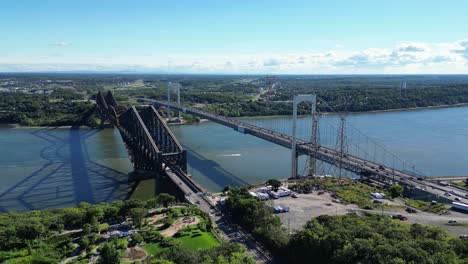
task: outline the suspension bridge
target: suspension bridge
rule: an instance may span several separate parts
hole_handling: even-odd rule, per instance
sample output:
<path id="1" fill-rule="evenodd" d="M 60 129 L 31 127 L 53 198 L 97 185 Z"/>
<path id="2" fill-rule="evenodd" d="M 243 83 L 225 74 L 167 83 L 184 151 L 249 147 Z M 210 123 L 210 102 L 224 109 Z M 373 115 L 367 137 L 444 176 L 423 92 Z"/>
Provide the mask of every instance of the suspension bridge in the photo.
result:
<path id="1" fill-rule="evenodd" d="M 309 157 L 309 175 L 314 175 L 317 168 L 316 162 L 320 161 L 337 168 L 340 176 L 342 170 L 361 177 L 369 178 L 388 183 L 398 183 L 410 189 L 420 189 L 440 197 L 449 192 L 451 196 L 446 198 L 453 200 L 457 197 L 466 198 L 468 192 L 461 190 L 454 191 L 450 187 L 440 185 L 432 181 L 413 166 L 392 154 L 362 132 L 346 122 L 344 118 L 340 118 L 341 123 L 336 126 L 331 125 L 338 136 L 335 146 L 320 144 L 318 140 L 317 130 L 317 124 L 311 124 L 308 134 L 312 134 L 309 140 L 296 138 L 296 109 L 293 110 L 293 116 L 292 135 L 270 128 L 262 127 L 260 122 L 256 121 L 246 122 L 222 116 L 196 109 L 169 102 L 149 99 L 139 99 L 153 105 L 200 117 L 233 129 L 238 132 L 251 135 L 265 140 L 292 150 L 292 160 L 291 177 L 299 177 L 298 172 L 297 157 L 303 155 Z M 312 102 L 312 120 L 319 120 L 314 118 L 316 102 L 315 96 L 299 95 L 294 99 L 294 109 L 300 103 L 310 98 Z M 343 131 L 345 126 L 355 129 L 354 133 L 360 137 L 356 144 Z M 378 147 L 384 152 L 379 156 L 375 151 Z M 359 142 L 368 142 L 360 145 Z M 374 154 L 369 149 L 374 149 Z M 327 106 L 326 102 L 321 102 Z M 350 147 L 353 151 L 349 151 Z"/>

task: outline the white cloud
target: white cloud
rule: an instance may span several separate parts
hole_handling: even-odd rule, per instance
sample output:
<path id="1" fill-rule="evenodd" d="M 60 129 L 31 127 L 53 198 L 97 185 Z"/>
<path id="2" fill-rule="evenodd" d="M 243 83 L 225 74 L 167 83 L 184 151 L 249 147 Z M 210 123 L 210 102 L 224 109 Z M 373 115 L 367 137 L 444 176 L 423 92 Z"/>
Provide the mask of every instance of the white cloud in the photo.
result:
<path id="1" fill-rule="evenodd" d="M 459 41 L 457 44 L 458 47 L 453 50 L 451 50 L 455 53 L 459 54 L 465 58 L 468 59 L 468 40 L 461 40 L 463 41 Z"/>
<path id="2" fill-rule="evenodd" d="M 72 44 L 68 42 L 59 41 L 61 42 L 53 42 L 49 43 L 49 46 L 53 46 L 60 47 L 70 46 Z"/>
<path id="3" fill-rule="evenodd" d="M 273 58 L 271 58 L 269 59 L 265 61 L 264 61 L 263 65 L 268 67 L 273 66 L 278 66 L 282 64 L 282 63 L 279 59 Z"/>
<path id="4" fill-rule="evenodd" d="M 50 55 L 33 58 L 27 57 L 14 59 L 0 56 L 0 71 L 43 71 L 47 70 L 66 71 L 79 71 L 83 70 L 104 71 L 131 71 L 189 73 L 212 73 L 287 74 L 378 74 L 425 74 L 468 73 L 468 39 L 454 42 L 426 43 L 418 42 L 396 43 L 393 47 L 383 48 L 371 48 L 356 50 L 332 47 L 328 50 L 317 52 L 280 53 L 244 53 L 240 52 L 231 54 L 171 54 L 159 55 L 150 51 L 142 55 L 134 56 L 125 55 L 101 57 L 93 56 L 83 56 L 71 57 L 63 55 L 59 57 Z M 59 41 L 55 46 L 65 46 L 71 44 Z"/>

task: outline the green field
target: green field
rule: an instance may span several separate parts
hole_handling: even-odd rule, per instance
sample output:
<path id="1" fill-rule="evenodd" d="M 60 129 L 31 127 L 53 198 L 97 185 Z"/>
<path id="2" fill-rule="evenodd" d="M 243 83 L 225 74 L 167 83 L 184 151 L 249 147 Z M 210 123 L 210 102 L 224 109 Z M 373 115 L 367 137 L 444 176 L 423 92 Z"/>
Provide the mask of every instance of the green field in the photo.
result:
<path id="1" fill-rule="evenodd" d="M 191 231 L 180 237 L 172 238 L 181 246 L 191 250 L 202 250 L 209 249 L 214 247 L 219 246 L 219 243 L 213 235 L 209 232 L 204 232 L 199 229 L 195 229 Z M 159 243 L 149 243 L 143 247 L 146 252 L 150 255 L 156 255 L 163 251 L 165 248 L 160 246 Z"/>
<path id="2" fill-rule="evenodd" d="M 136 188 L 132 194 L 130 198 L 131 199 L 147 200 L 153 198 L 154 198 L 155 192 L 155 179 L 150 179 L 146 180 L 143 180 L 139 182 Z"/>
<path id="3" fill-rule="evenodd" d="M 183 246 L 189 249 L 196 250 L 202 250 L 207 249 L 218 246 L 220 244 L 219 243 L 213 235 L 209 232 L 204 232 L 198 229 L 196 229 L 185 235 L 175 239 L 180 242 L 182 246 Z"/>
<path id="4" fill-rule="evenodd" d="M 149 243 L 151 244 L 147 244 L 143 247 L 144 249 L 148 254 L 149 255 L 155 255 L 162 251 L 164 249 L 157 243 Z"/>

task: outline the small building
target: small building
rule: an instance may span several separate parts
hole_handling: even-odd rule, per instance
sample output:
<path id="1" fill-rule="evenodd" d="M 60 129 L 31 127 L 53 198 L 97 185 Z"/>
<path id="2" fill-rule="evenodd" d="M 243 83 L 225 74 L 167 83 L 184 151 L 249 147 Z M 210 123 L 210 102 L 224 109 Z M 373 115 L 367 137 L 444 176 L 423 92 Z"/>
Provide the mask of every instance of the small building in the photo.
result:
<path id="1" fill-rule="evenodd" d="M 385 199 L 385 197 L 386 197 L 384 193 L 373 192 L 375 193 L 371 193 L 371 196 L 375 199 Z"/>

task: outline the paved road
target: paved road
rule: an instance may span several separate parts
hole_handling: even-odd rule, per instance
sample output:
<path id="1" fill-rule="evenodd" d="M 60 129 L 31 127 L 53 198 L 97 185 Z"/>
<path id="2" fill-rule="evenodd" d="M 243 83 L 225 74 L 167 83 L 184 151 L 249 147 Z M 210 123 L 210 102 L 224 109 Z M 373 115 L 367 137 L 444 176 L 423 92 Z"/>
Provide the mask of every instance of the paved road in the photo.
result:
<path id="1" fill-rule="evenodd" d="M 399 182 L 406 185 L 411 185 L 437 195 L 441 196 L 448 192 L 453 191 L 453 188 L 446 186 L 442 186 L 424 179 L 418 181 L 413 174 L 404 171 L 396 170 L 378 163 L 347 154 L 343 155 L 336 150 L 318 145 L 312 144 L 306 141 L 297 140 L 297 152 L 315 157 L 315 158 L 331 164 L 341 164 L 342 168 L 351 171 L 360 175 L 368 174 Z M 288 135 L 260 127 L 234 119 L 216 115 L 196 109 L 180 106 L 162 101 L 147 99 L 140 99 L 160 106 L 168 106 L 173 109 L 201 117 L 234 129 L 240 132 L 252 135 L 266 140 L 284 147 L 291 148 L 292 137 Z M 446 198 L 454 201 L 456 197 L 468 199 L 468 191 L 457 189 L 452 196 Z"/>
<path id="2" fill-rule="evenodd" d="M 221 231 L 224 240 L 237 243 L 243 244 L 247 249 L 248 254 L 252 256 L 258 263 L 273 263 L 271 254 L 245 230 L 233 222 L 226 216 L 216 208 L 216 204 L 199 189 L 198 190 L 196 185 L 191 185 L 191 181 L 183 180 L 188 175 L 179 175 L 183 172 L 177 171 L 177 174 L 168 168 L 165 173 L 171 178 L 173 182 L 177 184 L 181 190 L 185 193 L 185 197 L 187 201 L 200 207 L 204 212 L 208 213 L 211 219 Z"/>

